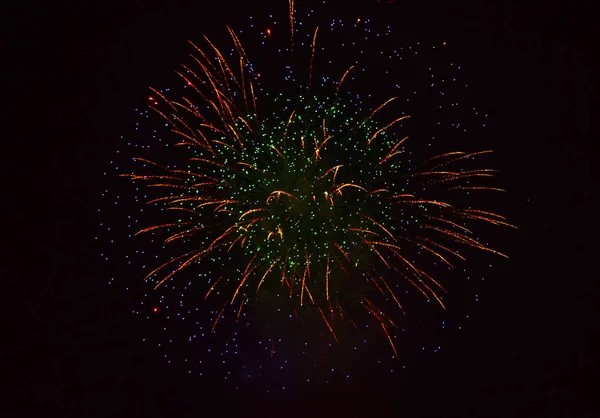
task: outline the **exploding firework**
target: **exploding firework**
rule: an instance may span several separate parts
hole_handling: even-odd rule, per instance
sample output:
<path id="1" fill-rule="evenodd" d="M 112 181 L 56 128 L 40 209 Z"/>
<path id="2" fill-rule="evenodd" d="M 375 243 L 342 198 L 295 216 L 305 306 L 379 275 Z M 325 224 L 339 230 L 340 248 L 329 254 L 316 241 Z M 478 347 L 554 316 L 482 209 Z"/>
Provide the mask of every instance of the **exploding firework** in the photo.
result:
<path id="1" fill-rule="evenodd" d="M 214 333 L 226 318 L 236 324 L 253 305 L 268 304 L 275 314 L 284 310 L 294 320 L 310 319 L 313 328 L 326 330 L 334 342 L 342 342 L 337 330 L 345 323 L 359 331 L 362 323 L 374 322 L 397 357 L 393 334 L 405 312 L 405 297 L 413 293 L 444 308 L 445 285 L 433 272 L 443 265 L 449 268 L 466 259 L 467 248 L 507 257 L 481 241 L 473 232 L 477 222 L 512 227 L 502 215 L 472 207 L 468 197 L 476 192 L 502 191 L 486 183 L 497 170 L 476 166 L 477 159 L 493 151 L 466 152 L 451 150 L 414 163 L 410 153 L 409 124 L 413 115 L 402 111 L 403 102 L 394 94 L 375 103 L 369 93 L 357 95 L 354 75 L 361 70 L 358 61 L 335 65 L 337 74 L 323 77 L 318 71 L 321 29 L 314 27 L 309 34 L 298 32 L 293 1 L 290 1 L 286 55 L 292 65 L 284 65 L 282 81 L 263 76 L 253 64 L 237 32 L 227 27 L 233 49 L 224 52 L 207 38 L 200 44 L 192 43 L 193 62 L 177 71 L 186 88 L 180 96 L 152 88 L 149 106 L 168 127 L 168 137 L 175 142 L 158 158 L 135 157 L 141 167 L 131 173 L 120 173 L 142 186 L 144 204 L 154 208 L 134 235 L 162 240 L 161 252 L 151 257 L 158 260 L 145 277 L 157 292 L 178 279 L 191 285 L 190 277 L 202 287 L 201 303 L 211 305 L 209 333 Z M 272 357 L 276 335 L 267 346 Z M 264 30 L 263 37 L 272 37 L 271 29 Z"/>

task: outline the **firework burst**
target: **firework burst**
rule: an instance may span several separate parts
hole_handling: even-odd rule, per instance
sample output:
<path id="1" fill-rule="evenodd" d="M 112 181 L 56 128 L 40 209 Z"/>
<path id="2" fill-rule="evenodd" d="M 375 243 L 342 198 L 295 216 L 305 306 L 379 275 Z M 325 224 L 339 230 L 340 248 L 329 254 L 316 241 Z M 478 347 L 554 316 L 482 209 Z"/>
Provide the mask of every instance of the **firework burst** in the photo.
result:
<path id="1" fill-rule="evenodd" d="M 335 77 L 319 77 L 319 27 L 307 34 L 299 33 L 294 16 L 294 3 L 290 1 L 288 48 L 285 53 L 294 65 L 285 67 L 284 87 L 273 88 L 255 69 L 237 32 L 227 27 L 233 49 L 225 54 L 206 37 L 202 45 L 193 43 L 193 62 L 178 71 L 187 91 L 178 97 L 152 88 L 150 106 L 168 126 L 176 147 L 159 159 L 135 158 L 145 168 L 121 175 L 143 185 L 145 204 L 157 207 L 154 217 L 134 235 L 161 237 L 165 256 L 145 275 L 156 291 L 181 276 L 203 279 L 203 299 L 217 307 L 211 318 L 210 332 L 214 332 L 226 316 L 237 323 L 251 304 L 260 303 L 261 291 L 276 294 L 276 309 L 285 309 L 296 319 L 312 311 L 334 341 L 341 342 L 336 329 L 342 321 L 359 330 L 363 321 L 376 321 L 395 356 L 398 352 L 391 334 L 405 310 L 404 297 L 411 291 L 444 307 L 444 284 L 431 272 L 433 264 L 451 267 L 466 259 L 466 247 L 507 257 L 484 243 L 473 233 L 477 223 L 513 227 L 499 214 L 471 207 L 465 197 L 473 192 L 502 191 L 486 183 L 497 170 L 475 166 L 477 159 L 493 151 L 472 152 L 450 151 L 413 163 L 407 150 L 411 141 L 406 126 L 413 116 L 398 110 L 403 105 L 395 95 L 374 104 L 353 92 L 353 74 L 361 70 L 350 61 Z"/>

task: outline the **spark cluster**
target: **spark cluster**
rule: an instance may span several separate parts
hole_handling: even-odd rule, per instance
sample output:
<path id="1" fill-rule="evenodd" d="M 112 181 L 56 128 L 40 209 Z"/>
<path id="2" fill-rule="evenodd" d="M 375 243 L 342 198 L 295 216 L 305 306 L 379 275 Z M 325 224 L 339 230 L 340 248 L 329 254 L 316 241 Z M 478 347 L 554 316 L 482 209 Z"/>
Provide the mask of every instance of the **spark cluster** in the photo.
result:
<path id="1" fill-rule="evenodd" d="M 471 205 L 471 193 L 503 191 L 486 182 L 497 171 L 476 164 L 492 150 L 468 152 L 449 150 L 416 163 L 410 151 L 412 114 L 407 112 L 417 93 L 392 82 L 395 93 L 378 100 L 390 91 L 370 78 L 369 60 L 339 52 L 324 52 L 319 43 L 322 32 L 353 31 L 362 35 L 341 38 L 340 50 L 361 48 L 372 32 L 367 22 L 358 18 L 351 23 L 335 20 L 323 31 L 316 26 L 306 33 L 296 21 L 294 3 L 290 1 L 286 47 L 268 58 L 273 65 L 281 63 L 280 80 L 264 76 L 253 64 L 239 33 L 227 26 L 232 48 L 226 52 L 205 37 L 202 45 L 190 42 L 193 51 L 191 62 L 177 71 L 184 88 L 176 95 L 167 90 L 152 89 L 149 99 L 153 120 L 145 110 L 144 119 L 164 122 L 151 134 L 164 145 L 159 155 L 134 157 L 137 168 L 119 175 L 133 180 L 137 191 L 136 202 L 148 208 L 129 228 L 136 228 L 132 241 L 149 235 L 157 251 L 150 255 L 141 251 L 147 273 L 144 279 L 152 284 L 154 301 L 144 308 L 148 317 L 170 310 L 162 289 L 181 294 L 175 316 L 199 318 L 188 342 L 216 333 L 223 325 L 231 338 L 220 346 L 220 355 L 253 350 L 239 345 L 238 332 L 257 320 L 266 322 L 269 332 L 254 334 L 271 359 L 288 329 L 303 333 L 295 338 L 307 345 L 313 340 L 305 332 L 313 330 L 320 344 L 324 330 L 329 336 L 328 346 L 349 340 L 348 325 L 358 335 L 370 324 L 378 328 L 394 357 L 398 357 L 396 338 L 405 314 L 405 299 L 412 294 L 445 308 L 445 283 L 434 274 L 466 260 L 468 251 L 477 250 L 507 257 L 476 236 L 477 223 L 512 227 L 503 216 Z M 444 97 L 444 81 L 427 68 L 428 89 L 440 89 L 438 110 L 458 106 Z M 396 60 L 417 55 L 418 45 L 385 53 L 385 60 Z M 263 47 L 277 33 L 269 26 L 259 31 Z M 457 132 L 467 130 L 459 121 L 448 125 Z M 300 331 L 293 322 L 308 324 Z M 378 90 L 365 92 L 364 85 Z"/>

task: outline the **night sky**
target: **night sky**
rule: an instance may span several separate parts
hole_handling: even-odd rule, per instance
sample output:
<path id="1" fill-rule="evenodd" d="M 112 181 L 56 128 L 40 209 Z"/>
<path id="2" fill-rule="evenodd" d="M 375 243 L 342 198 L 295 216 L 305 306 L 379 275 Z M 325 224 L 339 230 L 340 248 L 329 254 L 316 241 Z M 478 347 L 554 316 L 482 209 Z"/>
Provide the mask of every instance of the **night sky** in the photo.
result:
<path id="1" fill-rule="evenodd" d="M 502 171 L 495 183 L 507 190 L 495 208 L 520 230 L 491 230 L 488 239 L 511 256 L 509 261 L 489 258 L 494 266 L 475 287 L 481 301 L 461 303 L 461 294 L 452 298 L 456 310 L 448 312 L 450 323 L 466 311 L 470 314 L 459 332 L 439 335 L 444 349 L 436 353 L 406 354 L 404 371 L 379 377 L 369 364 L 352 366 L 359 376 L 344 384 L 294 386 L 294 391 L 265 393 L 262 383 L 252 390 L 235 391 L 224 381 L 189 375 L 183 365 L 166 363 L 160 350 L 141 341 L 149 326 L 130 312 L 138 307 L 135 294 L 107 284 L 115 267 L 104 262 L 99 213 L 101 190 L 112 187 L 103 175 L 119 146 L 119 137 L 132 126 L 133 109 L 146 103 L 149 88 L 173 80 L 173 72 L 190 52 L 187 42 L 223 30 L 224 24 L 243 25 L 248 16 L 272 10 L 285 20 L 288 2 L 271 0 L 239 6 L 238 2 L 144 1 L 108 1 L 96 4 L 56 3 L 22 8 L 15 16 L 11 41 L 9 90 L 17 93 L 10 106 L 16 128 L 6 139 L 4 205 L 8 227 L 3 252 L 9 256 L 0 269 L 5 323 L 0 372 L 5 383 L 0 400 L 0 415 L 8 417 L 185 416 L 193 414 L 263 416 L 407 416 L 508 417 L 596 417 L 599 409 L 594 389 L 599 363 L 596 251 L 597 247 L 597 156 L 593 151 L 600 130 L 592 120 L 599 98 L 592 13 L 571 2 L 485 2 L 409 3 L 359 0 L 349 5 L 337 0 L 325 8 L 327 16 L 374 19 L 392 24 L 400 42 L 446 43 L 464 69 L 462 74 L 479 105 L 488 113 L 486 146 L 496 149 L 493 164 Z"/>

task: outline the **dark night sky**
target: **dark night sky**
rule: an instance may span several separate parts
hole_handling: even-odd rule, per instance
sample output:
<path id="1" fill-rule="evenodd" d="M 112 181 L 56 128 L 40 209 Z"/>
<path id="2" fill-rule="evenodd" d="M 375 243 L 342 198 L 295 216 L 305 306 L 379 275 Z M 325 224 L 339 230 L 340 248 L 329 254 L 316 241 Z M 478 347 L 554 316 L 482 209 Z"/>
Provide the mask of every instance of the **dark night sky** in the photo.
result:
<path id="1" fill-rule="evenodd" d="M 488 106 L 507 193 L 501 212 L 521 228 L 505 244 L 513 260 L 504 265 L 486 290 L 489 296 L 461 340 L 401 383 L 378 394 L 370 391 L 366 382 L 353 387 L 361 393 L 293 394 L 276 397 L 246 397 L 202 385 L 158 360 L 158 355 L 139 341 L 127 299 L 108 290 L 94 237 L 98 228 L 95 214 L 105 168 L 133 106 L 143 100 L 149 86 L 171 74 L 188 52 L 185 41 L 221 28 L 258 7 L 278 7 L 284 14 L 287 2 L 271 0 L 234 9 L 232 2 L 111 0 L 99 3 L 55 3 L 21 9 L 15 16 L 9 65 L 18 94 L 11 107 L 16 113 L 17 131 L 4 140 L 9 146 L 4 203 L 12 208 L 4 248 L 13 250 L 1 268 L 4 317 L 8 319 L 0 364 L 6 387 L 0 391 L 0 415 L 7 417 L 34 416 L 182 416 L 201 411 L 269 417 L 309 412 L 314 416 L 366 416 L 369 410 L 408 416 L 445 416 L 592 417 L 599 411 L 592 385 L 599 371 L 597 276 L 595 267 L 597 244 L 597 194 L 593 192 L 598 175 L 593 148 L 600 131 L 591 118 L 598 106 L 597 68 L 593 68 L 595 40 L 590 12 L 572 3 L 532 1 L 436 3 L 378 5 L 375 0 L 357 0 L 352 7 L 344 6 L 344 14 L 384 14 L 411 39 L 435 39 L 442 36 L 457 46 L 472 85 L 476 86 Z"/>

